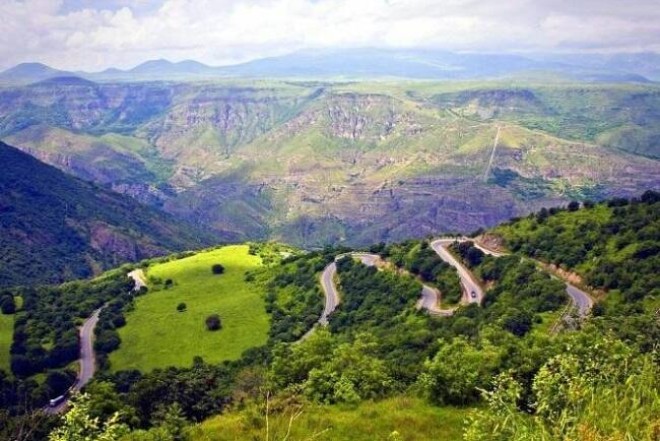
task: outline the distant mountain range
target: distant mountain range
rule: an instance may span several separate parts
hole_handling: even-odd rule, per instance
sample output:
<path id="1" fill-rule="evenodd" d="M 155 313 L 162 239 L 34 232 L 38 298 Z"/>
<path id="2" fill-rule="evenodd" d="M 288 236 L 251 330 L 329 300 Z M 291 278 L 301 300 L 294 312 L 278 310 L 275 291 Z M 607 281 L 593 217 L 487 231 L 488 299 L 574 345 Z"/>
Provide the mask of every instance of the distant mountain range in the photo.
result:
<path id="1" fill-rule="evenodd" d="M 341 49 L 337 50 L 302 51 L 282 56 L 260 59 L 237 65 L 215 67 L 189 60 L 174 63 L 166 60 L 150 60 L 129 70 L 111 68 L 97 73 L 61 71 L 39 63 L 23 63 L 0 73 L 0 83 L 11 84 L 28 84 L 58 77 L 78 77 L 94 81 L 193 80 L 243 77 L 266 78 L 304 78 L 355 79 L 395 78 L 450 80 L 481 79 L 552 74 L 571 80 L 606 82 L 639 82 L 660 81 L 660 55 L 652 53 L 616 54 L 529 54 L 525 55 L 503 54 L 465 53 L 430 50 Z"/>

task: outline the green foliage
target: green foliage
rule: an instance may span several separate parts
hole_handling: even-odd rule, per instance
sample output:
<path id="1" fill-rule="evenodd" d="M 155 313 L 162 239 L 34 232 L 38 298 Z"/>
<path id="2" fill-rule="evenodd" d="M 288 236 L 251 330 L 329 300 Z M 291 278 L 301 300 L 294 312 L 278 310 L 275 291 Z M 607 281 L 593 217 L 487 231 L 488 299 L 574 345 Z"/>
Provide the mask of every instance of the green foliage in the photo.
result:
<path id="1" fill-rule="evenodd" d="M 480 396 L 478 390 L 486 387 L 499 367 L 502 355 L 497 348 L 487 342 L 483 343 L 481 347 L 477 347 L 462 337 L 457 337 L 447 344 L 442 344 L 435 356 L 425 364 L 425 369 L 419 380 L 422 390 L 431 401 L 438 404 L 464 405 L 476 402 Z"/>
<path id="2" fill-rule="evenodd" d="M 14 314 L 16 310 L 16 306 L 13 294 L 10 292 L 6 292 L 0 296 L 0 311 L 2 314 L 9 315 Z"/>
<path id="3" fill-rule="evenodd" d="M 426 241 L 417 241 L 411 240 L 398 244 L 392 244 L 386 247 L 375 248 L 373 252 L 378 252 L 383 258 L 387 258 L 399 268 L 403 268 L 418 276 L 426 283 L 438 288 L 442 295 L 442 300 L 444 303 L 455 304 L 460 301 L 462 294 L 459 277 L 454 267 L 444 262 L 433 250 Z"/>
<path id="4" fill-rule="evenodd" d="M 71 409 L 65 414 L 63 424 L 52 432 L 49 437 L 49 441 L 117 441 L 128 432 L 128 427 L 118 422 L 119 415 L 115 414 L 105 421 L 101 421 L 97 418 L 91 417 L 89 411 L 89 398 L 85 395 L 80 395 L 71 400 Z"/>
<path id="5" fill-rule="evenodd" d="M 211 314 L 213 315 L 209 315 L 205 320 L 205 322 L 206 328 L 210 331 L 216 331 L 222 328 L 222 323 L 219 315 L 217 314 Z"/>
<path id="6" fill-rule="evenodd" d="M 521 411 L 518 407 L 522 394 L 522 385 L 508 372 L 498 377 L 492 390 L 484 393 L 488 406 L 486 410 L 473 415 L 465 435 L 467 441 L 487 439 L 498 440 L 521 440 L 534 439 L 548 441 L 571 439 L 580 440 L 614 440 L 632 439 L 646 441 L 655 440 L 660 432 L 660 397 L 658 393 L 660 372 L 651 354 L 642 355 L 621 342 L 600 337 L 593 346 L 574 346 L 548 360 L 533 378 L 534 412 L 530 414 Z"/>
<path id="7" fill-rule="evenodd" d="M 223 265 L 221 264 L 213 264 L 211 269 L 213 274 L 218 275 L 223 274 L 225 269 Z"/>
<path id="8" fill-rule="evenodd" d="M 17 375 L 23 377 L 41 372 L 45 369 L 62 367 L 77 359 L 79 355 L 79 340 L 77 327 L 80 320 L 89 317 L 94 310 L 111 300 L 130 297 L 130 292 L 133 287 L 133 281 L 120 274 L 85 282 L 71 282 L 58 286 L 47 286 L 36 288 L 25 288 L 18 291 L 23 299 L 23 312 L 16 318 L 11 353 L 11 369 Z M 99 334 L 101 344 L 100 349 L 104 350 L 105 335 Z"/>
<path id="9" fill-rule="evenodd" d="M 266 311 L 271 315 L 271 324 L 269 333 L 271 342 L 290 342 L 298 340 L 317 322 L 323 309 L 323 296 L 318 281 L 319 275 L 326 265 L 333 261 L 335 254 L 340 252 L 331 248 L 318 252 L 312 252 L 300 255 L 291 255 L 283 259 L 280 265 L 273 265 L 262 272 L 254 275 L 260 285 L 264 287 L 265 291 Z"/>
<path id="10" fill-rule="evenodd" d="M 657 270 L 660 265 L 660 199 L 657 192 L 649 191 L 637 200 L 616 199 L 580 210 L 545 210 L 521 220 L 499 227 L 494 231 L 503 237 L 511 250 L 575 271 L 583 275 L 586 284 L 606 290 L 620 292 L 627 301 L 633 302 L 649 298 L 657 298 L 660 293 L 660 276 Z"/>
<path id="11" fill-rule="evenodd" d="M 368 329 L 372 328 L 391 329 L 400 319 L 400 314 L 407 309 L 412 309 L 421 292 L 421 284 L 410 277 L 401 276 L 389 271 L 378 271 L 376 267 L 370 267 L 357 262 L 350 258 L 343 258 L 337 262 L 337 271 L 339 276 L 342 293 L 342 301 L 332 316 L 330 325 L 333 332 L 340 332 L 351 329 Z"/>

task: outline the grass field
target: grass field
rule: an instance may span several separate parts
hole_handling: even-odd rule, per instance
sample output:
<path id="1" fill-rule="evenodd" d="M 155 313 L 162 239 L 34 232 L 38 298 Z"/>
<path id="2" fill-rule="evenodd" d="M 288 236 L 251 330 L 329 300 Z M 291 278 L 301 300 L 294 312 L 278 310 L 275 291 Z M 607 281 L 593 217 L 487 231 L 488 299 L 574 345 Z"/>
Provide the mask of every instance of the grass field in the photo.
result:
<path id="1" fill-rule="evenodd" d="M 260 257 L 249 255 L 247 245 L 225 247 L 197 254 L 191 257 L 155 265 L 148 268 L 149 292 L 136 300 L 136 309 L 127 315 L 127 324 L 119 331 L 122 342 L 120 348 L 110 355 L 111 370 L 136 369 L 147 371 L 166 366 L 190 366 L 194 356 L 201 356 L 205 361 L 214 363 L 229 359 L 237 359 L 245 349 L 266 343 L 269 324 L 262 295 L 255 286 L 244 281 L 244 273 L 261 265 Z M 206 316 L 215 313 L 220 314 L 223 329 L 214 332 L 208 331 L 205 325 Z M 211 265 L 221 263 L 226 268 L 223 275 L 212 275 Z M 182 302 L 187 304 L 186 312 L 177 312 L 177 305 Z M 168 278 L 174 282 L 172 288 L 165 288 L 164 283 Z"/>
<path id="2" fill-rule="evenodd" d="M 14 319 L 15 315 L 8 315 L 0 314 L 0 369 L 9 372 L 10 370 L 10 348 L 13 337 Z"/>
<path id="3" fill-rule="evenodd" d="M 398 439 L 404 441 L 423 441 L 430 440 L 457 441 L 462 439 L 463 423 L 470 410 L 447 407 L 435 407 L 418 398 L 400 396 L 377 402 L 363 402 L 356 407 L 311 405 L 303 406 L 302 413 L 292 424 L 289 441 L 315 440 L 324 441 L 384 441 Z M 244 411 L 231 413 L 213 418 L 193 428 L 190 433 L 191 439 L 195 441 L 217 441 L 266 439 L 265 417 L 257 412 Z M 269 440 L 281 440 L 285 438 L 291 415 L 288 411 L 281 414 L 271 415 L 269 419 Z M 399 433 L 399 438 L 390 435 L 395 431 Z"/>

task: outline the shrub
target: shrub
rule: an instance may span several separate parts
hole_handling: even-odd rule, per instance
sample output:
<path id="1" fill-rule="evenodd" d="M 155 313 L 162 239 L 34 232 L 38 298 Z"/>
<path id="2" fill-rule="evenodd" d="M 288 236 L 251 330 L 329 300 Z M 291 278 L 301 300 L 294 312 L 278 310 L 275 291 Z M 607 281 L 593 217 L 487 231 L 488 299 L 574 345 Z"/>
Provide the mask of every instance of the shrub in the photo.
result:
<path id="1" fill-rule="evenodd" d="M 182 302 L 177 305 L 177 310 L 178 312 L 182 312 L 186 311 L 187 307 L 187 305 L 186 304 Z"/>
<path id="2" fill-rule="evenodd" d="M 209 316 L 208 316 L 205 321 L 207 329 L 211 331 L 215 331 L 221 329 L 222 325 L 221 320 L 218 314 L 213 314 Z"/>
<path id="3" fill-rule="evenodd" d="M 212 273 L 216 275 L 219 275 L 224 273 L 225 269 L 223 265 L 219 264 L 215 264 L 213 265 L 212 266 Z"/>
<path id="4" fill-rule="evenodd" d="M 16 308 L 14 298 L 12 294 L 7 294 L 0 297 L 0 311 L 4 314 L 14 314 Z"/>

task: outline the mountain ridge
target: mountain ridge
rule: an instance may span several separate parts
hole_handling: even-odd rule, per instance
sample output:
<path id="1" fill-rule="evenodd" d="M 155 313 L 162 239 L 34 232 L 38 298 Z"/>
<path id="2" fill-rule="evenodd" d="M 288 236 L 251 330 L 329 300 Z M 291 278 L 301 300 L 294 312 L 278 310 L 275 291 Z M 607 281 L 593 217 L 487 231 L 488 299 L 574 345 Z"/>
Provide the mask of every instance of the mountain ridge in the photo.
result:
<path id="1" fill-rule="evenodd" d="M 78 75 L 92 81 L 107 81 L 188 79 L 219 79 L 231 77 L 274 78 L 401 78 L 447 80 L 507 77 L 533 72 L 545 72 L 575 80 L 595 82 L 644 82 L 660 80 L 660 56 L 653 53 L 613 54 L 522 54 L 462 52 L 416 49 L 353 48 L 349 49 L 332 49 L 304 50 L 282 55 L 257 59 L 233 65 L 211 66 L 191 59 L 174 62 L 163 59 L 148 60 L 129 69 L 108 68 L 100 72 L 70 72 L 54 69 L 39 63 L 23 63 L 0 73 L 0 82 L 25 84 L 56 76 Z"/>

